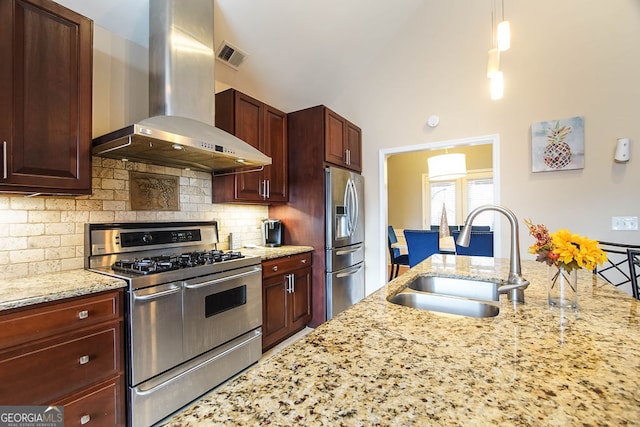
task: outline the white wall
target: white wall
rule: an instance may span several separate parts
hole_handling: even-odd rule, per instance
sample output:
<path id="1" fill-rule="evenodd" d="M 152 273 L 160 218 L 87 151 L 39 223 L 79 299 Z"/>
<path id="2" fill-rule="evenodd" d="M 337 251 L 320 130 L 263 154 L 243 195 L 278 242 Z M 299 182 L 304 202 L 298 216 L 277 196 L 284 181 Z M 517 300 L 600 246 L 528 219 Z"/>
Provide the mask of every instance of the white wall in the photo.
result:
<path id="1" fill-rule="evenodd" d="M 389 45 L 379 44 L 379 57 L 371 63 L 361 64 L 361 71 L 348 70 L 356 78 L 343 89 L 340 97 L 326 104 L 363 128 L 363 174 L 366 178 L 367 284 L 369 292 L 385 283 L 383 262 L 386 249 L 385 224 L 379 219 L 386 207 L 380 206 L 378 156 L 381 149 L 493 134 L 500 134 L 501 202 L 515 211 L 518 216 L 547 224 L 552 231 L 562 226 L 593 238 L 638 243 L 638 232 L 612 232 L 610 228 L 611 215 L 640 215 L 638 192 L 640 152 L 634 147 L 640 143 L 640 83 L 640 2 L 633 0 L 592 1 L 574 0 L 505 1 L 506 15 L 512 25 L 512 49 L 502 55 L 502 68 L 505 74 L 505 99 L 491 102 L 485 75 L 487 51 L 490 47 L 490 2 L 473 0 L 425 0 L 412 19 Z M 532 174 L 531 169 L 530 126 L 532 122 L 578 116 L 585 116 L 585 169 L 579 170 Z M 622 136 L 632 138 L 632 159 L 627 165 L 612 162 L 615 139 Z M 233 86 L 241 90 L 255 87 L 256 82 L 236 74 Z M 426 119 L 431 113 L 441 116 L 441 123 L 435 130 L 426 126 Z M 526 231 L 521 229 L 522 246 L 526 249 L 529 242 Z M 270 95 L 265 88 L 263 99 L 281 99 L 282 94 Z M 297 105 L 297 99 L 275 105 Z M 296 88 L 291 88 L 290 97 L 296 96 Z M 217 78 L 228 84 L 221 72 Z M 507 247 L 507 236 L 503 236 L 503 247 Z M 296 66 L 293 60 L 286 66 Z"/>
<path id="2" fill-rule="evenodd" d="M 377 62 L 369 66 L 333 106 L 363 128 L 367 210 L 367 263 L 368 290 L 384 283 L 383 268 L 378 268 L 385 255 L 385 225 L 380 219 L 384 207 L 380 205 L 377 184 L 379 180 L 378 155 L 381 149 L 490 134 L 500 134 L 501 203 L 512 209 L 520 219 L 527 218 L 548 225 L 551 231 L 563 227 L 595 239 L 640 243 L 638 232 L 612 232 L 611 215 L 640 215 L 640 199 L 636 184 L 640 181 L 640 125 L 640 42 L 640 3 L 636 0 L 615 0 L 607 2 L 586 2 L 579 0 L 543 0 L 532 2 L 505 1 L 507 16 L 512 26 L 512 48 L 502 56 L 502 68 L 505 74 L 505 98 L 498 101 L 490 101 L 486 71 L 487 51 L 490 47 L 490 3 L 471 0 L 429 1 L 399 39 L 395 49 L 382 48 Z M 585 168 L 580 170 L 539 173 L 531 173 L 530 125 L 534 122 L 573 116 L 585 116 Z M 613 159 L 615 139 L 622 136 L 632 138 L 632 160 L 626 164 L 614 164 Z M 432 114 L 439 114 L 442 123 L 434 130 L 426 126 L 426 118 Z M 520 237 L 523 253 L 531 242 L 521 221 Z M 502 236 L 502 247 L 508 248 L 508 236 Z"/>

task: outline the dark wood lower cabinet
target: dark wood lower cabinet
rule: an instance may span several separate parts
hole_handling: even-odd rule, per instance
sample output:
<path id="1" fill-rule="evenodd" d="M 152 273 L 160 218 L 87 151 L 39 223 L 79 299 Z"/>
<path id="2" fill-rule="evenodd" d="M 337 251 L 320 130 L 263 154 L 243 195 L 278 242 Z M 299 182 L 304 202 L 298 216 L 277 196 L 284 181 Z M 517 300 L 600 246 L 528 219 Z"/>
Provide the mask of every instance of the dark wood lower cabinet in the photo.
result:
<path id="1" fill-rule="evenodd" d="M 5 405 L 64 405 L 65 426 L 116 426 L 125 425 L 123 329 L 123 291 L 110 291 L 102 293 L 0 312 L 0 402 Z"/>
<path id="2" fill-rule="evenodd" d="M 275 259 L 263 262 L 263 352 L 304 328 L 311 319 L 311 290 L 312 280 L 311 253 L 305 253 Z"/>

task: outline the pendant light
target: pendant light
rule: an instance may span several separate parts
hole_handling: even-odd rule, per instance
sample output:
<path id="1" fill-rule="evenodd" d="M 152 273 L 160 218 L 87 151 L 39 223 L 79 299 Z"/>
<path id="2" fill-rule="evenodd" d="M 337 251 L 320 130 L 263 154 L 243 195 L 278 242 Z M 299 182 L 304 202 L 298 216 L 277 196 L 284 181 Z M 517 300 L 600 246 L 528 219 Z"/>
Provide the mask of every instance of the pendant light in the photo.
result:
<path id="1" fill-rule="evenodd" d="M 492 101 L 500 99 L 504 96 L 504 76 L 500 68 L 500 53 L 510 48 L 510 23 L 504 19 L 504 0 L 502 0 L 502 21 L 495 26 L 496 7 L 495 0 L 492 1 L 491 28 L 492 48 L 488 52 L 487 76 L 490 80 L 490 92 Z"/>
<path id="2" fill-rule="evenodd" d="M 502 20 L 497 26 L 497 47 L 499 51 L 507 51 L 510 47 L 510 25 L 509 21 L 505 20 L 504 15 L 504 0 L 502 0 Z"/>
<path id="3" fill-rule="evenodd" d="M 446 154 L 430 157 L 427 159 L 428 163 L 428 172 L 429 180 L 434 181 L 453 180 L 462 177 L 466 175 L 466 158 L 465 154 L 459 153 L 446 153 Z"/>
<path id="4" fill-rule="evenodd" d="M 490 84 L 490 92 L 492 100 L 496 100 L 501 99 L 504 95 L 504 79 L 503 72 L 499 71 L 491 75 Z"/>

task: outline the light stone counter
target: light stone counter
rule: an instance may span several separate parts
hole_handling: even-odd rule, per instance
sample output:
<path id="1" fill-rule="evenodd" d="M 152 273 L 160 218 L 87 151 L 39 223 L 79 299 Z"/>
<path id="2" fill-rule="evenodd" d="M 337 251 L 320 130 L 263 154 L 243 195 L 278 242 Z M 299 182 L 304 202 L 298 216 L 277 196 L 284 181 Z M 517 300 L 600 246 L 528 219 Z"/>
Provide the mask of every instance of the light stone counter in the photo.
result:
<path id="1" fill-rule="evenodd" d="M 85 295 L 128 286 L 124 280 L 84 270 L 79 269 L 63 272 L 37 275 L 8 279 L 4 280 L 0 279 L 0 311 L 44 302 Z M 313 247 L 305 246 L 282 246 L 274 248 L 259 247 L 255 248 L 243 248 L 241 252 L 246 255 L 260 256 L 264 260 L 313 251 Z"/>
<path id="2" fill-rule="evenodd" d="M 84 270 L 79 269 L 69 271 L 8 279 L 0 279 L 0 311 L 39 303 L 95 293 L 125 287 L 127 283 L 123 280 Z"/>
<path id="3" fill-rule="evenodd" d="M 243 255 L 260 256 L 263 261 L 288 256 L 313 251 L 313 247 L 307 246 L 292 246 L 285 245 L 277 247 L 244 247 L 240 250 Z"/>
<path id="4" fill-rule="evenodd" d="M 218 425 L 241 426 L 368 426 L 373 425 L 512 426 L 640 425 L 640 303 L 585 271 L 579 273 L 579 312 L 562 312 L 548 307 L 546 295 L 547 266 L 533 261 L 523 261 L 523 275 L 532 282 L 525 292 L 526 304 L 515 306 L 502 296 L 500 313 L 496 318 L 480 319 L 446 315 L 399 306 L 387 302 L 387 297 L 395 294 L 419 273 L 486 278 L 507 278 L 508 260 L 436 254 L 271 358 L 254 366 L 168 420 L 170 426 Z"/>

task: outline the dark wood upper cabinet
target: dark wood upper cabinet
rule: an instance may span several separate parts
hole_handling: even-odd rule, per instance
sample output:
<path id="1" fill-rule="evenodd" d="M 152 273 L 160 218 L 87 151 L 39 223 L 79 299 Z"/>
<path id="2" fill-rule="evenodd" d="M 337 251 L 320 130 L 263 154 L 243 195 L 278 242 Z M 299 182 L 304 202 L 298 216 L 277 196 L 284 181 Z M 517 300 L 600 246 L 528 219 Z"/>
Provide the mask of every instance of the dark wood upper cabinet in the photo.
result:
<path id="1" fill-rule="evenodd" d="M 325 161 L 332 164 L 359 172 L 362 172 L 361 151 L 361 129 L 357 126 L 331 110 L 324 106 L 325 116 Z"/>
<path id="2" fill-rule="evenodd" d="M 91 193 L 92 70 L 93 24 L 91 20 L 49 0 L 3 0 L 0 4 L 0 90 L 3 101 L 0 105 L 0 192 L 86 194 Z"/>
<path id="3" fill-rule="evenodd" d="M 213 203 L 237 202 L 252 203 L 275 203 L 288 201 L 287 118 L 285 113 L 234 89 L 230 89 L 216 94 L 216 126 L 238 137 L 272 158 L 272 165 L 264 167 L 263 171 L 243 173 L 218 177 L 214 175 L 213 182 Z"/>

